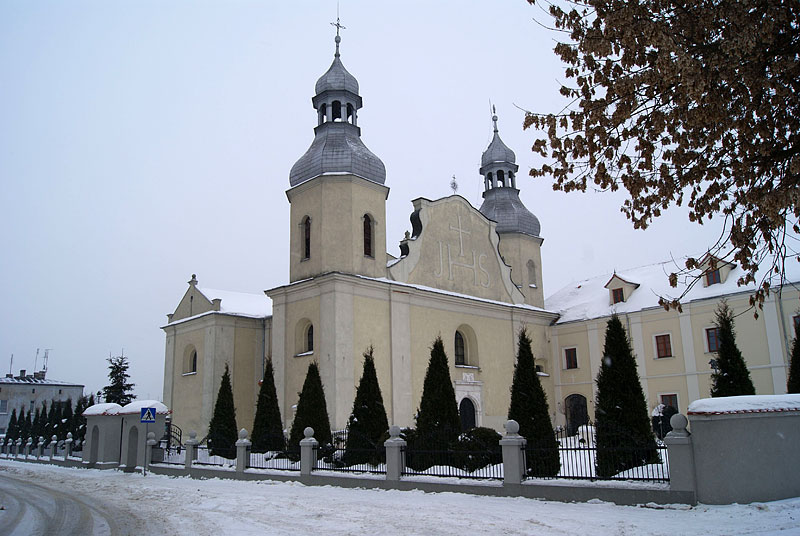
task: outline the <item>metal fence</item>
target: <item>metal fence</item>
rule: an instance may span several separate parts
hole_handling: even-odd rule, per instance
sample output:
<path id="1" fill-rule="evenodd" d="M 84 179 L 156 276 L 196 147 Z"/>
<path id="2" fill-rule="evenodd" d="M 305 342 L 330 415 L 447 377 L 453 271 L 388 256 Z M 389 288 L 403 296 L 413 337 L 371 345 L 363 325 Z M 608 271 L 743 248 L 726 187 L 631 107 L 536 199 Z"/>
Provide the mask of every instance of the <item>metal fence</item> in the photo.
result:
<path id="1" fill-rule="evenodd" d="M 206 445 L 197 445 L 197 458 L 193 461 L 193 465 L 233 466 L 234 468 L 236 464 L 236 448 L 234 447 L 221 449 L 222 448 L 216 448 L 212 450 Z"/>
<path id="2" fill-rule="evenodd" d="M 289 447 L 285 435 L 270 436 L 262 437 L 258 445 L 254 444 L 251 448 L 246 459 L 246 467 L 260 469 L 273 469 L 289 471 L 300 471 L 300 452 L 299 447 Z"/>
<path id="3" fill-rule="evenodd" d="M 160 458 L 157 456 L 154 448 L 153 459 L 154 463 L 161 463 L 171 465 L 185 465 L 185 457 L 186 449 L 179 444 L 168 446 L 166 441 L 162 441 L 162 445 L 160 448 L 162 454 Z"/>
<path id="4" fill-rule="evenodd" d="M 405 461 L 405 466 L 402 475 L 423 475 L 478 479 L 503 479 L 502 453 L 499 444 L 488 446 L 482 449 L 467 449 L 452 445 L 442 444 L 437 445 L 435 441 L 426 441 L 416 437 L 403 449 Z"/>
<path id="5" fill-rule="evenodd" d="M 386 474 L 386 462 L 385 448 L 382 440 L 375 442 L 364 436 L 352 431 L 345 430 L 332 432 L 332 444 L 317 446 L 314 470 L 328 470 L 342 472 L 380 474 Z"/>
<path id="6" fill-rule="evenodd" d="M 598 447 L 596 439 L 596 430 L 592 423 L 579 427 L 577 435 L 568 436 L 565 429 L 556 431 L 557 449 L 560 467 L 556 474 L 547 468 L 553 454 L 553 449 L 535 447 L 530 445 L 526 448 L 527 478 L 552 478 L 598 480 L 628 480 L 658 482 L 669 482 L 669 467 L 667 447 L 658 440 L 639 446 L 627 434 L 609 432 Z"/>

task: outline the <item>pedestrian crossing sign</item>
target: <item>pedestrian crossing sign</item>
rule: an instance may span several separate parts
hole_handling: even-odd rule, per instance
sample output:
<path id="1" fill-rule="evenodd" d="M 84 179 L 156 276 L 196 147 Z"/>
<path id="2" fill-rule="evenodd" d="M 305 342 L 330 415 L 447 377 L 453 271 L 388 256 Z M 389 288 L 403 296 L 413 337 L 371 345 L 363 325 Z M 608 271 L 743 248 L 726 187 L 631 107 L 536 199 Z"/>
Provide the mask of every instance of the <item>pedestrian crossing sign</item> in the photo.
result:
<path id="1" fill-rule="evenodd" d="M 150 408 L 141 408 L 141 412 L 140 423 L 155 423 L 156 408 L 148 407 Z"/>

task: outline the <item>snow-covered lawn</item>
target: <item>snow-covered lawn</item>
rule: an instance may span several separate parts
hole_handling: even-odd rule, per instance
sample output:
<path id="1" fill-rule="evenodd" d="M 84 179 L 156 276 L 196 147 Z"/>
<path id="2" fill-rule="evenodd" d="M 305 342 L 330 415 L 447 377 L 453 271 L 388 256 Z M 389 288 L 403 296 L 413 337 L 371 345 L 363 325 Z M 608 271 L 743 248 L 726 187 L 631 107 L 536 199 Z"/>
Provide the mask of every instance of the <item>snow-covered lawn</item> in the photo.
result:
<path id="1" fill-rule="evenodd" d="M 115 503 L 148 521 L 153 533 L 219 536 L 223 534 L 326 535 L 370 534 L 393 535 L 528 535 L 579 534 L 583 536 L 614 534 L 643 535 L 685 535 L 765 534 L 800 535 L 800 499 L 745 505 L 719 506 L 623 507 L 605 503 L 568 504 L 519 498 L 485 497 L 454 493 L 425 493 L 417 491 L 389 491 L 305 486 L 298 483 L 265 481 L 247 482 L 215 479 L 204 480 L 81 469 L 72 469 L 0 459 L 0 477 L 4 471 L 59 490 L 73 489 L 87 502 L 93 498 Z"/>

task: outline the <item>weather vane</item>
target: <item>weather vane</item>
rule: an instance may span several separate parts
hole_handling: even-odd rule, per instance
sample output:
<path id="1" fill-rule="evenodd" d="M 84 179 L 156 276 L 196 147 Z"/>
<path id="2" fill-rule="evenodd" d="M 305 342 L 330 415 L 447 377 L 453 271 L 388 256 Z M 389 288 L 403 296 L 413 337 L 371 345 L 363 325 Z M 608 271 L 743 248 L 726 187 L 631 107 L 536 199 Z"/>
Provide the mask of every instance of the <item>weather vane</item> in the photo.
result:
<path id="1" fill-rule="evenodd" d="M 451 182 L 450 183 L 450 187 L 453 191 L 454 196 L 455 195 L 458 189 L 458 185 L 455 174 L 454 176 L 453 174 Z"/>

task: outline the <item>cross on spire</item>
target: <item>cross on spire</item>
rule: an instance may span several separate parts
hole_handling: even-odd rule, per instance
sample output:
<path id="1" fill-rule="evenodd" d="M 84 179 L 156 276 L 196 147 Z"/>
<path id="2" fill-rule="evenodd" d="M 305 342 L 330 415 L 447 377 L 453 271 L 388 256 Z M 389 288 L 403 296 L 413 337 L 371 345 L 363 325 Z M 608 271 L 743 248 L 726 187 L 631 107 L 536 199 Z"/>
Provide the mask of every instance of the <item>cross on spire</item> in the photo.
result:
<path id="1" fill-rule="evenodd" d="M 339 34 L 341 29 L 342 30 L 347 28 L 341 24 L 338 14 L 338 2 L 337 5 L 337 17 L 336 22 L 329 23 L 336 28 L 336 35 L 335 39 L 336 47 L 335 57 L 339 57 L 339 45 L 341 38 Z"/>
<path id="2" fill-rule="evenodd" d="M 498 118 L 496 114 L 496 110 L 494 105 L 492 105 L 492 114 L 493 112 L 492 118 L 494 126 L 494 132 L 497 133 L 498 131 L 497 122 Z"/>

